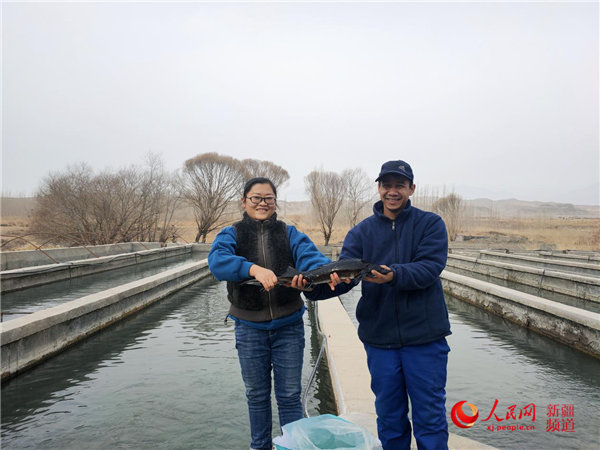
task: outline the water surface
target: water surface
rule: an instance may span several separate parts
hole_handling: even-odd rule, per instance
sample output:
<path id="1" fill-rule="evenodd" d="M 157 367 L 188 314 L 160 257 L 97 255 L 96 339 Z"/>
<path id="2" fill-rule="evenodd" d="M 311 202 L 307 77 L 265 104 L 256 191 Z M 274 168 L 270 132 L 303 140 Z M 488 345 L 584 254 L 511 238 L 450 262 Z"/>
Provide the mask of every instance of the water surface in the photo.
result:
<path id="1" fill-rule="evenodd" d="M 184 255 L 174 256 L 132 265 L 107 271 L 60 281 L 2 294 L 1 298 L 3 315 L 2 321 L 10 320 L 23 315 L 14 313 L 30 313 L 62 304 L 62 303 L 160 273 L 194 261 L 200 261 L 204 255 L 197 253 L 189 253 Z"/>
<path id="2" fill-rule="evenodd" d="M 447 338 L 451 349 L 449 356 L 447 390 L 447 407 L 450 432 L 470 438 L 501 449 L 595 449 L 600 441 L 600 361 L 592 357 L 554 341 L 451 297 L 446 296 L 453 334 Z M 574 405 L 574 432 L 545 431 L 550 419 L 547 415 L 549 405 Z M 473 404 L 479 409 L 480 418 L 473 427 L 465 430 L 454 425 L 450 418 L 450 409 L 458 402 L 463 400 Z M 535 423 L 529 417 L 522 420 L 506 419 L 509 407 L 514 404 L 517 417 L 520 411 L 532 402 L 535 406 L 536 414 Z M 360 288 L 358 287 L 342 297 L 342 302 L 356 325 L 355 308 L 360 296 Z M 519 425 L 534 426 L 534 430 L 511 430 L 488 431 L 487 426 Z M 502 420 L 498 421 L 493 415 L 488 421 L 484 421 L 490 414 L 497 398 L 498 404 L 494 412 Z M 562 427 L 563 418 L 558 416 L 559 423 Z"/>
<path id="3" fill-rule="evenodd" d="M 67 449 L 96 448 L 241 449 L 249 447 L 249 424 L 244 389 L 234 343 L 232 322 L 223 323 L 228 307 L 225 284 L 212 281 L 199 282 L 100 332 L 2 386 L 2 448 L 54 448 Z M 336 412 L 326 370 L 318 373 L 309 397 L 309 411 L 311 415 Z M 310 318 L 305 314 L 307 343 L 303 376 L 307 380 L 319 349 Z M 276 409 L 274 415 L 274 430 L 278 430 Z"/>

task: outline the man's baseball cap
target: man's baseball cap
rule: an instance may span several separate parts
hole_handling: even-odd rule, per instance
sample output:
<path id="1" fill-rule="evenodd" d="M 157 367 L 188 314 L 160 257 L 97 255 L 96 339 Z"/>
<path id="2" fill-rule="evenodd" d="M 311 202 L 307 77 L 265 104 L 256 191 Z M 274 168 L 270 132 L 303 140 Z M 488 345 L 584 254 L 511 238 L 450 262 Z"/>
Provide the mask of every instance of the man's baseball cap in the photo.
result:
<path id="1" fill-rule="evenodd" d="M 412 184 L 414 178 L 412 169 L 410 165 L 404 161 L 400 160 L 395 161 L 389 161 L 383 164 L 380 172 L 378 177 L 375 181 L 377 182 L 386 175 L 392 175 L 401 176 L 409 179 Z"/>

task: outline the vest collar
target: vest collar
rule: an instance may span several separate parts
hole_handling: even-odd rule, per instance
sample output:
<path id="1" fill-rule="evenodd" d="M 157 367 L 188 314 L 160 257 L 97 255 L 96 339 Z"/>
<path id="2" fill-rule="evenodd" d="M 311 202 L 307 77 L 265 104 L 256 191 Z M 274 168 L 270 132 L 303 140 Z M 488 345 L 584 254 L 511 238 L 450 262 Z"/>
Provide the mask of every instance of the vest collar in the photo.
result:
<path id="1" fill-rule="evenodd" d="M 276 223 L 277 221 L 277 214 L 275 211 L 272 216 L 265 220 L 259 220 L 250 218 L 250 216 L 245 212 L 244 211 L 242 221 L 251 224 L 257 224 L 255 225 L 263 224 L 269 226 Z"/>

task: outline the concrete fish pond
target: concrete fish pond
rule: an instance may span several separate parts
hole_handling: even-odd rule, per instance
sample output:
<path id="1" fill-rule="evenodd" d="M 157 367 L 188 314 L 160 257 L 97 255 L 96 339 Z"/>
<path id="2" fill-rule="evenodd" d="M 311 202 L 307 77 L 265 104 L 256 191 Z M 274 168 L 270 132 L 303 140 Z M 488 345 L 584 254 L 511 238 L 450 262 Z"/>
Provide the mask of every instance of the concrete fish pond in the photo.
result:
<path id="1" fill-rule="evenodd" d="M 83 297 L 55 303 L 52 307 L 8 320 L 0 325 L 2 344 L 2 444 L 12 447 L 56 448 L 126 446 L 172 446 L 180 448 L 242 448 L 247 446 L 247 413 L 232 336 L 232 325 L 222 323 L 228 307 L 225 285 L 214 282 L 203 260 L 194 259 L 143 278 L 121 283 Z M 450 419 L 450 448 L 521 448 L 525 442 L 530 448 L 585 448 L 594 445 L 597 429 L 593 426 L 595 412 L 600 405 L 600 362 L 594 354 L 594 338 L 586 335 L 583 328 L 597 329 L 597 313 L 526 293 L 533 298 L 523 304 L 518 283 L 499 285 L 469 276 L 468 267 L 458 274 L 448 267 L 442 279 L 455 284 L 446 288 L 461 295 L 447 297 L 455 341 L 450 357 L 447 410 L 462 399 L 478 406 L 481 415 L 489 414 L 498 399 L 497 412 L 526 398 L 538 406 L 538 422 L 535 433 L 489 433 L 482 419 L 467 431 L 454 426 Z M 304 378 L 307 387 L 313 365 L 318 364 L 313 383 L 307 389 L 308 415 L 335 414 L 375 432 L 375 417 L 364 353 L 352 321 L 353 307 L 346 311 L 338 300 L 332 299 L 310 306 L 305 322 L 310 343 L 306 348 Z M 540 418 L 548 412 L 541 409 L 552 403 L 575 406 L 575 433 L 546 432 Z M 563 341 L 549 333 L 541 337 L 536 314 L 571 308 L 569 317 L 558 317 L 552 328 L 569 330 L 570 340 Z M 598 262 L 588 255 L 584 275 L 571 274 L 571 278 L 597 283 L 589 268 Z M 344 304 L 361 293 L 359 286 L 341 298 Z M 585 301 L 593 301 L 594 291 L 587 291 Z M 324 358 L 316 363 L 323 347 Z"/>

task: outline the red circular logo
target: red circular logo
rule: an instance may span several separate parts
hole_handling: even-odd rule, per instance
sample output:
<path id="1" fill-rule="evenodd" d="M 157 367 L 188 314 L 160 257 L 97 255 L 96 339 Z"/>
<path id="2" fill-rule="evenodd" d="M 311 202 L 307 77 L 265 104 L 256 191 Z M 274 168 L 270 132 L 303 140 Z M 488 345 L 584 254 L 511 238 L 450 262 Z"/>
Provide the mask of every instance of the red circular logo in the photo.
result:
<path id="1" fill-rule="evenodd" d="M 451 418 L 455 425 L 461 428 L 468 428 L 473 426 L 478 417 L 478 410 L 476 406 L 472 404 L 465 401 L 460 401 L 454 405 L 451 411 Z M 471 409 L 472 416 L 470 416 L 464 413 L 462 406 L 466 403 Z"/>

